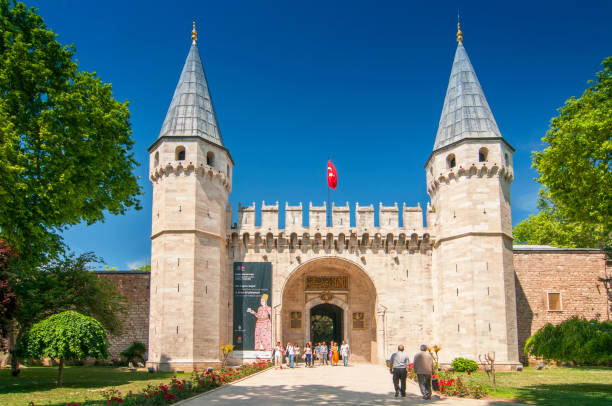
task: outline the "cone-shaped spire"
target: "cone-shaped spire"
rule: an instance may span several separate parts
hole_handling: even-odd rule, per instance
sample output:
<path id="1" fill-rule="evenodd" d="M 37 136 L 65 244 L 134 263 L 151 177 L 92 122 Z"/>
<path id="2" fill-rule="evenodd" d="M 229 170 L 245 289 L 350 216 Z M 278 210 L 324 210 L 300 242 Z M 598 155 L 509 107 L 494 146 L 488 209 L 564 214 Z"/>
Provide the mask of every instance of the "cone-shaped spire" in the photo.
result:
<path id="1" fill-rule="evenodd" d="M 434 151 L 460 140 L 470 138 L 481 138 L 502 137 L 485 97 L 462 42 L 463 36 L 458 25 L 458 32 L 457 36 L 458 46 L 456 51 L 437 133 L 434 145 Z"/>
<path id="2" fill-rule="evenodd" d="M 219 129 L 203 67 L 196 42 L 195 24 L 192 34 L 192 44 L 188 55 L 159 136 L 199 136 L 218 145 L 223 146 L 222 138 Z"/>

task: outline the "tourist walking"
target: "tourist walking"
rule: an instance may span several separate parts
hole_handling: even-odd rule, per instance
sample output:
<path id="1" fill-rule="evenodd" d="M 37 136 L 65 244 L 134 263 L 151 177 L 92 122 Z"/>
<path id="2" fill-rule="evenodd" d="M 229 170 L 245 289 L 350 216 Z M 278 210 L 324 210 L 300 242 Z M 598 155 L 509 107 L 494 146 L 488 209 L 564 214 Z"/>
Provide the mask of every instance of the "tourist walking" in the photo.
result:
<path id="1" fill-rule="evenodd" d="M 287 347 L 287 351 L 289 363 L 288 367 L 293 368 L 295 367 L 294 360 L 295 362 L 294 357 L 295 356 L 294 347 L 290 344 L 292 343 L 288 343 Z"/>
<path id="2" fill-rule="evenodd" d="M 393 381 L 395 392 L 395 397 L 399 397 L 400 392 L 402 397 L 406 397 L 406 387 L 407 367 L 409 363 L 409 359 L 408 355 L 404 351 L 404 346 L 399 344 L 397 353 L 392 354 L 390 361 L 390 371 L 393 376 Z"/>
<path id="3" fill-rule="evenodd" d="M 321 365 L 327 365 L 328 363 L 328 349 L 326 343 L 327 342 L 323 342 L 321 346 Z"/>
<path id="4" fill-rule="evenodd" d="M 335 342 L 333 342 L 332 351 L 332 364 L 333 366 L 338 364 L 339 360 L 339 348 L 337 343 Z"/>
<path id="5" fill-rule="evenodd" d="M 282 361 L 283 349 L 279 340 L 273 350 L 274 354 L 273 355 L 274 362 L 274 366 L 276 367 L 281 366 L 282 368 Z"/>
<path id="6" fill-rule="evenodd" d="M 306 367 L 311 367 L 312 363 L 312 348 L 310 342 L 308 342 L 305 347 L 304 351 L 305 357 Z"/>
<path id="7" fill-rule="evenodd" d="M 298 367 L 301 354 L 301 350 L 298 343 L 294 347 L 294 353 L 295 365 Z"/>
<path id="8" fill-rule="evenodd" d="M 427 351 L 427 345 L 420 345 L 420 351 L 414 356 L 414 370 L 417 375 L 420 390 L 423 396 L 423 399 L 431 399 L 432 392 L 431 389 L 431 379 L 434 372 L 434 366 L 433 357 Z"/>
<path id="9" fill-rule="evenodd" d="M 348 363 L 350 348 L 348 344 L 348 343 L 343 340 L 341 348 L 341 354 L 344 366 L 346 367 L 348 364 Z"/>

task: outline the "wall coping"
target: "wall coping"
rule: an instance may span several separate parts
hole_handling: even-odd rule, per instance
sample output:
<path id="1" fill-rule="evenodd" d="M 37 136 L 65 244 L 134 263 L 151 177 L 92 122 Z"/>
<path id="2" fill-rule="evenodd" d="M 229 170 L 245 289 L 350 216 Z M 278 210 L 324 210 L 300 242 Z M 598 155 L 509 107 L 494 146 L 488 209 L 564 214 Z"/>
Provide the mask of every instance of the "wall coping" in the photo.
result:
<path id="1" fill-rule="evenodd" d="M 555 247 L 547 245 L 513 245 L 513 251 L 516 252 L 525 251 L 536 252 L 565 252 L 569 253 L 574 252 L 584 252 L 582 253 L 590 252 L 597 253 L 604 252 L 600 249 L 596 248 L 563 248 Z"/>

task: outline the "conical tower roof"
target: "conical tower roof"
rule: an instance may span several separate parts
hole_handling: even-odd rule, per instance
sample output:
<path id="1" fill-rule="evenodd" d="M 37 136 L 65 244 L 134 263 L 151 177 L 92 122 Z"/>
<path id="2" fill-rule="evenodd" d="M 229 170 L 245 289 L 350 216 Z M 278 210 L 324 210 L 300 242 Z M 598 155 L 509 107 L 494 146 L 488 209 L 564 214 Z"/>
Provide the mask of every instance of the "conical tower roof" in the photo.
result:
<path id="1" fill-rule="evenodd" d="M 198 136 L 222 147 L 223 143 L 206 78 L 196 42 L 195 26 L 192 35 L 192 44 L 171 102 L 159 136 Z"/>
<path id="2" fill-rule="evenodd" d="M 434 151 L 463 139 L 502 137 L 492 113 L 462 42 L 463 37 L 459 29 L 458 34 L 458 45 L 455 55 L 438 129 L 434 145 Z"/>

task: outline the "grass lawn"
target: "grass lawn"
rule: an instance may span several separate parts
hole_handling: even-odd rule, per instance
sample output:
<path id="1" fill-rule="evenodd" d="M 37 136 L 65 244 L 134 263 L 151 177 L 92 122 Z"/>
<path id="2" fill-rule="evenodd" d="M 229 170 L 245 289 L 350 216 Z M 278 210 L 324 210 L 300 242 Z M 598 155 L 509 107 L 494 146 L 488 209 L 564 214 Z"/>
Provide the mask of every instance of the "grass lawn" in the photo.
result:
<path id="1" fill-rule="evenodd" d="M 522 403 L 542 405 L 554 405 L 587 406 L 612 405 L 612 368 L 596 367 L 552 367 L 539 371 L 530 366 L 522 372 L 502 372 L 496 373 L 498 393 L 490 393 L 493 397 L 517 401 Z M 484 384 L 488 384 L 488 378 L 484 372 L 472 373 L 472 378 Z"/>
<path id="2" fill-rule="evenodd" d="M 101 391 L 110 387 L 115 387 L 123 393 L 140 390 L 150 384 L 166 383 L 175 375 L 179 376 L 184 375 L 188 376 L 191 374 L 178 374 L 170 372 L 159 372 L 155 373 L 123 371 L 118 368 L 90 366 L 92 367 L 66 367 L 64 371 L 64 385 L 60 388 L 56 387 L 57 373 L 57 367 L 37 367 L 23 368 L 18 378 L 10 377 L 10 369 L 0 369 L 0 405 L 5 406 L 20 405 L 28 405 L 30 401 L 37 405 L 65 405 L 71 401 L 83 405 L 100 405 L 105 404 L 101 395 Z"/>

